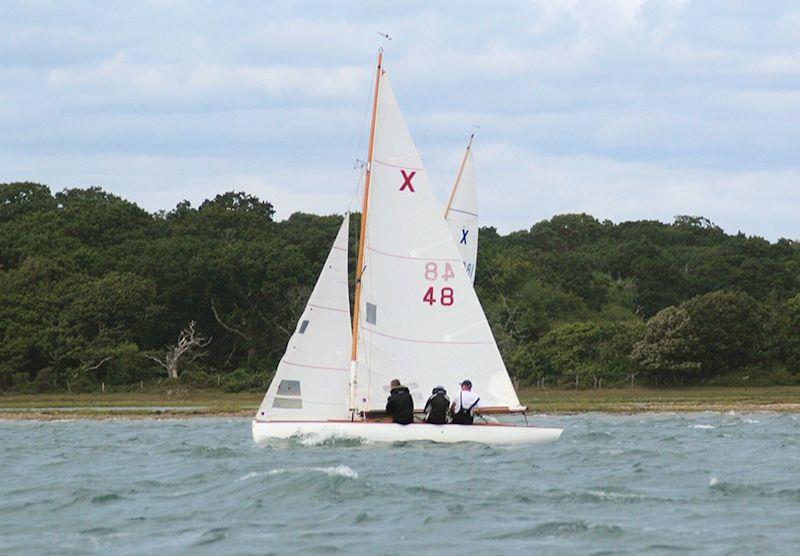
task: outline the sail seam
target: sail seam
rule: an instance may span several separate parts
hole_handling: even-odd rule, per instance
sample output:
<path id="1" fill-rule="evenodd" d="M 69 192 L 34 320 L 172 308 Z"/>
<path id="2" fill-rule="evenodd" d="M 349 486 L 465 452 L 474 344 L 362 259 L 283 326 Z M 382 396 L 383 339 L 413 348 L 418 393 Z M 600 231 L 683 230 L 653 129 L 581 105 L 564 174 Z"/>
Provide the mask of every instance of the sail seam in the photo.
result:
<path id="1" fill-rule="evenodd" d="M 341 368 L 322 366 L 318 366 L 310 365 L 295 363 L 285 360 L 281 362 L 288 365 L 307 368 L 323 370 L 345 371 L 349 371 L 349 368 Z"/>
<path id="2" fill-rule="evenodd" d="M 376 249 L 370 246 L 366 246 L 368 250 L 378 254 L 395 258 L 411 260 L 437 261 L 454 262 L 458 262 L 462 260 L 459 258 L 446 258 L 424 257 L 417 257 L 394 254 Z"/>
<path id="3" fill-rule="evenodd" d="M 494 342 L 484 341 L 454 341 L 424 340 L 409 338 L 405 338 L 382 333 L 375 330 L 364 327 L 361 327 L 362 330 L 382 336 L 394 340 L 413 343 L 434 344 L 465 345 L 478 345 L 491 344 Z"/>
<path id="4" fill-rule="evenodd" d="M 373 162 L 380 164 L 384 166 L 400 169 L 419 171 L 424 171 L 425 168 L 402 165 L 397 165 L 381 161 L 375 158 Z"/>
<path id="5" fill-rule="evenodd" d="M 347 309 L 342 309 L 324 306 L 308 303 L 308 306 L 311 307 L 326 310 L 338 312 L 349 312 L 349 310 Z"/>
<path id="6" fill-rule="evenodd" d="M 456 212 L 473 216 L 477 218 L 480 216 L 476 213 L 470 212 L 465 210 L 453 208 L 449 208 L 449 212 Z"/>

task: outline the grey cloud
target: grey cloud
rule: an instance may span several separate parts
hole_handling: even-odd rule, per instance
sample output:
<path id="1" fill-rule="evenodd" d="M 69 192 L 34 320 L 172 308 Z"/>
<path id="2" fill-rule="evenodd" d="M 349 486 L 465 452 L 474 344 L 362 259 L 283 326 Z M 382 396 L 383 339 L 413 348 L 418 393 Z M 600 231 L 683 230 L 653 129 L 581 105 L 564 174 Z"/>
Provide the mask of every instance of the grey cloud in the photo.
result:
<path id="1" fill-rule="evenodd" d="M 458 8 L 414 0 L 355 5 L 347 2 L 202 2 L 178 0 L 143 2 L 43 2 L 11 4 L 0 20 L 0 143 L 3 179 L 42 179 L 55 185 L 100 184 L 155 209 L 240 183 L 297 209 L 329 211 L 351 191 L 350 166 L 361 153 L 378 30 L 390 33 L 386 57 L 396 91 L 432 177 L 443 190 L 449 185 L 461 147 L 473 124 L 481 125 L 475 152 L 487 222 L 508 230 L 563 211 L 592 210 L 607 218 L 671 218 L 677 212 L 701 212 L 730 228 L 770 235 L 790 234 L 799 164 L 795 158 L 800 136 L 800 13 L 794 2 L 705 2 L 682 0 L 577 0 L 504 3 L 503 9 L 487 9 L 485 2 L 460 2 Z M 504 206 L 501 200 L 520 193 L 529 205 Z"/>

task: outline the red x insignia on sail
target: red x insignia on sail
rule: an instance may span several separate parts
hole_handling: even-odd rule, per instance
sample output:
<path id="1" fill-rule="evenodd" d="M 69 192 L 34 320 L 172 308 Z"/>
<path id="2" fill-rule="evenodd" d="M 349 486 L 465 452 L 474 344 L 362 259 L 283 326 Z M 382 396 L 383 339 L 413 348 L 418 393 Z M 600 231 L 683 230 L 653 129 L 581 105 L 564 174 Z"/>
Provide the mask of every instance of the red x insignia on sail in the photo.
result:
<path id="1" fill-rule="evenodd" d="M 405 170 L 401 170 L 401 173 L 404 179 L 404 182 L 399 190 L 402 191 L 408 188 L 412 193 L 415 192 L 412 182 L 412 180 L 416 173 L 416 171 L 412 171 L 408 175 Z"/>

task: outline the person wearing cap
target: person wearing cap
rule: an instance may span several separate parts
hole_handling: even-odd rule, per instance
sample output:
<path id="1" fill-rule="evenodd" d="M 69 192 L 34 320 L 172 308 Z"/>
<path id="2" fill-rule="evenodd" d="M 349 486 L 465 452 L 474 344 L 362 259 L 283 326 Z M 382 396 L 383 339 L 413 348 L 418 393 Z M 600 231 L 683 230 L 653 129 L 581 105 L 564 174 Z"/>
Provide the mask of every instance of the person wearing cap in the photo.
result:
<path id="1" fill-rule="evenodd" d="M 413 419 L 414 404 L 413 399 L 408 388 L 402 385 L 398 379 L 393 379 L 390 385 L 390 395 L 387 400 L 386 408 L 386 412 L 392 419 L 394 423 L 405 425 L 412 423 Z"/>
<path id="2" fill-rule="evenodd" d="M 447 424 L 448 410 L 450 406 L 450 401 L 443 386 L 437 386 L 432 390 L 432 394 L 427 401 L 424 410 L 425 416 L 425 421 L 430 424 Z"/>
<path id="3" fill-rule="evenodd" d="M 450 407 L 451 421 L 452 424 L 473 425 L 475 407 L 479 407 L 480 398 L 472 391 L 472 384 L 470 380 L 466 379 L 460 384 L 461 390 L 458 397 L 454 399 Z"/>

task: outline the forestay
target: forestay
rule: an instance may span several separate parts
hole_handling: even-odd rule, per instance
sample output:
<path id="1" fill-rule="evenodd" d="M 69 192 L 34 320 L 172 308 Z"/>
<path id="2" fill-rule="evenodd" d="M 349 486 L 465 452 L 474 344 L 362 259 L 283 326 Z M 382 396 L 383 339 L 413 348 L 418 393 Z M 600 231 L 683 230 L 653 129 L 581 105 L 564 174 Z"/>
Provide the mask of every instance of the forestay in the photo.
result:
<path id="1" fill-rule="evenodd" d="M 466 270 L 473 283 L 475 279 L 477 259 L 479 227 L 476 182 L 472 157 L 472 136 L 466 149 L 445 213 L 445 219 L 448 223 L 453 237 L 457 245 Z"/>
<path id="2" fill-rule="evenodd" d="M 483 406 L 519 407 L 519 402 L 485 316 L 463 264 L 459 251 L 432 192 L 420 157 L 406 127 L 387 76 L 383 75 L 379 83 L 373 158 L 370 162 L 372 180 L 368 198 L 358 331 L 358 355 L 356 364 L 358 409 L 383 410 L 391 378 L 398 378 L 412 389 L 416 408 L 421 409 L 432 387 L 440 383 L 453 392 L 462 378 L 470 377 L 481 397 Z"/>
<path id="3" fill-rule="evenodd" d="M 348 241 L 349 215 L 346 215 L 320 275 L 259 410 L 257 420 L 279 421 L 284 420 L 300 421 L 348 418 L 349 392 L 349 347 L 352 339 L 348 282 Z"/>

